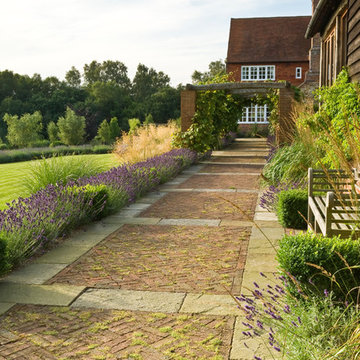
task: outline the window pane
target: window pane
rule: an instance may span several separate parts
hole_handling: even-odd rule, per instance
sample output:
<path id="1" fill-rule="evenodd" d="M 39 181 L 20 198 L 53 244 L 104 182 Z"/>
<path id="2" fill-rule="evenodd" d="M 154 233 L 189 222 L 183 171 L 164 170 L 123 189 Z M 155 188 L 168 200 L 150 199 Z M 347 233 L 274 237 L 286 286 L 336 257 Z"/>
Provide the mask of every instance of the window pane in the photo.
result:
<path id="1" fill-rule="evenodd" d="M 266 80 L 266 68 L 265 66 L 261 66 L 260 68 L 259 66 L 259 80 Z"/>
<path id="2" fill-rule="evenodd" d="M 242 79 L 245 80 L 249 79 L 249 67 L 245 66 L 243 66 L 242 69 Z"/>
<path id="3" fill-rule="evenodd" d="M 273 66 L 268 66 L 267 71 L 267 79 L 270 80 L 275 80 L 275 67 Z"/>
<path id="4" fill-rule="evenodd" d="M 258 67 L 254 66 L 250 67 L 250 79 L 253 80 L 257 80 L 258 78 Z"/>

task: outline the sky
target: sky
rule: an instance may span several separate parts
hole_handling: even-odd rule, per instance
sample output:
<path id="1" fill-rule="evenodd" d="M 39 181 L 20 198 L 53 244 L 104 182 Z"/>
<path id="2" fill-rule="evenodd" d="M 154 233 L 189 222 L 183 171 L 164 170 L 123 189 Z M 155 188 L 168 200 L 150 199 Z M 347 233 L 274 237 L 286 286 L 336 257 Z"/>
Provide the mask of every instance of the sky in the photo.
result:
<path id="1" fill-rule="evenodd" d="M 55 76 L 63 80 L 67 71 L 74 66 L 82 72 L 84 64 L 88 64 L 92 61 L 119 60 L 127 66 L 130 79 L 134 76 L 138 64 L 141 63 L 169 75 L 173 86 L 189 83 L 194 70 L 207 71 L 209 62 L 226 58 L 230 22 L 230 18 L 311 15 L 311 0 L 49 0 L 0 0 L 0 71 L 11 70 L 17 73 L 31 76 L 38 72 L 42 77 Z"/>

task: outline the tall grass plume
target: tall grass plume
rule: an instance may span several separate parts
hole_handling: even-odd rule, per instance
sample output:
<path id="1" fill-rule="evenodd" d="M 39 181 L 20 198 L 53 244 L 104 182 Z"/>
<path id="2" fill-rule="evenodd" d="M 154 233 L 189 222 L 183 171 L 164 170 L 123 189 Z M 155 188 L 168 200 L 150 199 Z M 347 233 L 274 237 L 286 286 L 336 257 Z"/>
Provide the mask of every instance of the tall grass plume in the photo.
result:
<path id="1" fill-rule="evenodd" d="M 123 134 L 114 147 L 114 154 L 117 156 L 121 163 L 129 163 L 133 164 L 162 154 L 171 150 L 172 146 L 171 145 L 172 136 L 178 128 L 175 122 L 170 122 L 166 125 L 159 125 L 151 124 L 138 128 L 135 133 Z"/>

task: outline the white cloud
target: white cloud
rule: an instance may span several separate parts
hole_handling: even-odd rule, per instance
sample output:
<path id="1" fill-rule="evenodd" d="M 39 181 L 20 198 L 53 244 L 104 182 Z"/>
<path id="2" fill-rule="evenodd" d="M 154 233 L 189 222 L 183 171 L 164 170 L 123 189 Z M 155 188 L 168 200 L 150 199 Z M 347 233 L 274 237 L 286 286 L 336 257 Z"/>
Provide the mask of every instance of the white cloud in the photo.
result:
<path id="1" fill-rule="evenodd" d="M 120 60 L 128 66 L 130 75 L 132 77 L 139 62 L 165 72 L 171 77 L 173 84 L 190 81 L 191 73 L 196 69 L 205 71 L 210 61 L 226 57 L 229 26 L 231 17 L 298 15 L 310 14 L 311 0 L 299 0 L 294 5 L 294 0 L 240 0 L 236 2 L 228 0 L 61 0 L 14 0 L 8 1 L 1 6 L 0 39 L 0 70 L 9 69 L 19 73 L 31 75 L 36 72 L 44 76 L 54 75 L 62 79 L 67 71 L 73 65 L 80 69 L 92 60 L 102 61 L 107 59 Z"/>

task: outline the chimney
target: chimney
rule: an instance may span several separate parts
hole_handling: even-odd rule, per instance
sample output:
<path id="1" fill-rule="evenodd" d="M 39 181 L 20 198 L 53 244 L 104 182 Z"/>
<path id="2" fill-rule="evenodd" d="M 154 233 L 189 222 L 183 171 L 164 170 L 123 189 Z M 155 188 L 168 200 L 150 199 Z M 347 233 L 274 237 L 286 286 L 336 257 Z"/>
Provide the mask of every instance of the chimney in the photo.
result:
<path id="1" fill-rule="evenodd" d="M 309 93 L 316 88 L 319 87 L 320 65 L 320 57 L 321 39 L 319 34 L 316 34 L 311 40 L 311 48 L 309 52 L 309 70 L 306 74 L 304 83 L 299 86 L 304 90 L 308 89 L 310 91 L 306 91 Z M 320 0 L 312 0 L 312 14 L 313 14 Z"/>

